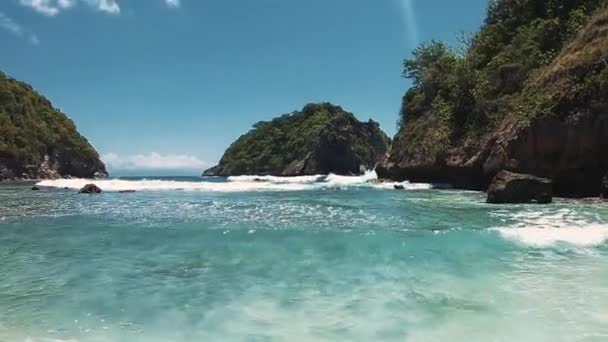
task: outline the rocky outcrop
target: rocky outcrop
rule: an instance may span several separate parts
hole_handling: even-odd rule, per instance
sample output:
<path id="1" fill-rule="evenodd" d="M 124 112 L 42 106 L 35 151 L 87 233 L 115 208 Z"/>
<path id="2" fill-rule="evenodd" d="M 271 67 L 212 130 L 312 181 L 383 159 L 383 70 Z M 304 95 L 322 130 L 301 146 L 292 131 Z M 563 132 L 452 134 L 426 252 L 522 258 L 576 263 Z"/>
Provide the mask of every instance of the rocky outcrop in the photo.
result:
<path id="1" fill-rule="evenodd" d="M 552 202 L 553 194 L 553 185 L 551 180 L 530 175 L 525 174 L 521 174 L 505 171 L 500 171 L 493 180 L 488 190 L 487 198 L 487 202 L 496 204 L 519 203 L 535 203 L 544 204 Z"/>
<path id="2" fill-rule="evenodd" d="M 602 182 L 600 188 L 600 195 L 602 199 L 607 200 L 608 200 L 608 173 L 607 175 L 603 177 Z"/>
<path id="3" fill-rule="evenodd" d="M 601 8 L 594 12 L 589 20 L 571 40 L 566 40 L 554 59 L 536 69 L 516 87 L 522 89 L 515 91 L 493 85 L 492 91 L 510 91 L 500 99 L 500 106 L 492 107 L 499 112 L 483 113 L 491 106 L 486 99 L 478 100 L 479 91 L 471 92 L 464 105 L 456 102 L 446 104 L 444 90 L 429 95 L 430 91 L 420 87 L 412 89 L 404 98 L 405 117 L 390 151 L 377 169 L 378 177 L 401 181 L 449 183 L 461 189 L 486 190 L 496 175 L 502 170 L 535 175 L 553 180 L 554 195 L 566 197 L 600 196 L 602 179 L 608 172 L 608 82 L 608 10 Z M 475 126 L 459 123 L 481 120 L 489 116 L 497 123 Z M 492 73 L 492 67 L 482 65 L 477 72 Z M 520 3 L 546 4 L 539 1 L 526 0 Z M 505 8 L 515 3 L 496 2 Z M 420 98 L 436 95 L 432 102 Z M 474 61 L 479 51 L 474 51 L 470 61 Z M 456 112 L 460 105 L 467 111 Z M 478 88 L 485 86 L 474 84 Z"/>
<path id="4" fill-rule="evenodd" d="M 359 122 L 353 114 L 345 111 L 340 107 L 325 103 L 307 105 L 300 111 L 285 115 L 268 122 L 262 122 L 255 125 L 253 130 L 242 136 L 228 148 L 218 165 L 204 172 L 204 176 L 261 175 L 290 176 L 324 174 L 357 175 L 374 168 L 387 151 L 389 144 L 389 139 L 380 129 L 376 122 Z"/>
<path id="5" fill-rule="evenodd" d="M 85 138 L 78 133 L 74 124 L 65 114 L 53 107 L 51 103 L 28 85 L 13 79 L 0 72 L 0 180 L 25 179 L 50 179 L 76 177 L 83 178 L 106 177 L 107 173 L 106 169 L 98 154 Z"/>
<path id="6" fill-rule="evenodd" d="M 102 191 L 99 187 L 94 184 L 88 184 L 79 190 L 79 193 L 84 194 L 98 194 L 102 192 Z"/>

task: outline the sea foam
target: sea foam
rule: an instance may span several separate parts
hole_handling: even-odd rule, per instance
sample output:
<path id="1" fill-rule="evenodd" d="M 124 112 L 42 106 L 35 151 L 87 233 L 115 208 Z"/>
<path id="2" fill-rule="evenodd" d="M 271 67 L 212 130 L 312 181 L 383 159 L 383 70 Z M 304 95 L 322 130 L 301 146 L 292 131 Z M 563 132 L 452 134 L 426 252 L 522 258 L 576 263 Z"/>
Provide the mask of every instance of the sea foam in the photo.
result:
<path id="1" fill-rule="evenodd" d="M 195 181 L 162 180 L 156 179 L 130 180 L 122 179 L 103 179 L 99 180 L 81 179 L 69 179 L 45 180 L 37 183 L 38 186 L 61 188 L 78 189 L 89 183 L 94 183 L 104 191 L 122 191 L 126 190 L 145 191 L 163 191 L 172 190 L 220 192 L 280 191 L 294 191 L 362 187 L 371 187 L 381 189 L 392 189 L 395 184 L 401 184 L 404 188 L 409 190 L 430 189 L 431 184 L 389 183 L 382 183 L 378 181 L 378 177 L 375 171 L 369 171 L 360 176 L 321 175 L 301 176 L 293 177 L 259 176 L 253 175 L 228 177 L 224 182 L 200 180 L 202 181 Z"/>
<path id="2" fill-rule="evenodd" d="M 601 245 L 608 241 L 608 225 L 604 224 L 589 222 L 586 218 L 578 217 L 574 211 L 566 209 L 562 209 L 556 212 L 550 213 L 539 211 L 532 211 L 514 214 L 512 216 L 517 222 L 508 227 L 494 228 L 502 237 L 531 246 L 538 247 L 546 247 L 554 245 L 557 243 L 564 243 L 580 247 L 593 247 Z"/>

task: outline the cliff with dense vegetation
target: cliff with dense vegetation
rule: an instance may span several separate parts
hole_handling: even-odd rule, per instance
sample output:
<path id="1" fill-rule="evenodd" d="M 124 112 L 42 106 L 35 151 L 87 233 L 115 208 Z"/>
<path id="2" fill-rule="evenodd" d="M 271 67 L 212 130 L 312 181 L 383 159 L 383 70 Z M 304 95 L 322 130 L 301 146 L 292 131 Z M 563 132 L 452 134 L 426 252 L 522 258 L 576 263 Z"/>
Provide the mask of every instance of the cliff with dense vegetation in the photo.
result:
<path id="1" fill-rule="evenodd" d="M 552 179 L 556 195 L 576 197 L 598 195 L 602 179 L 608 170 L 607 150 L 608 146 L 608 12 L 606 0 L 565 1 L 561 0 L 497 0 L 490 3 L 487 19 L 478 34 L 463 38 L 464 48 L 459 52 L 437 41 L 421 45 L 404 64 L 404 76 L 412 79 L 414 86 L 404 95 L 399 129 L 390 152 L 377 169 L 382 178 L 430 182 L 447 182 L 462 188 L 485 190 L 493 177 L 503 169 Z"/>
<path id="2" fill-rule="evenodd" d="M 218 166 L 205 171 L 204 175 L 211 176 L 250 175 L 266 175 L 289 176 L 323 174 L 334 173 L 344 175 L 360 174 L 367 169 L 373 169 L 388 149 L 389 139 L 380 129 L 378 123 L 371 121 L 364 123 L 358 121 L 353 114 L 345 111 L 341 107 L 326 103 L 320 104 L 309 104 L 300 111 L 284 115 L 268 122 L 260 122 L 254 125 L 252 130 L 235 141 L 227 150 L 221 159 Z"/>
<path id="3" fill-rule="evenodd" d="M 80 177 L 87 178 L 108 175 L 104 165 L 100 160 L 98 154 L 85 138 L 78 133 L 74 124 L 65 114 L 54 108 L 48 100 L 36 92 L 31 86 L 13 79 L 0 72 L 0 180 L 21 179 L 39 179 L 69 177 Z"/>

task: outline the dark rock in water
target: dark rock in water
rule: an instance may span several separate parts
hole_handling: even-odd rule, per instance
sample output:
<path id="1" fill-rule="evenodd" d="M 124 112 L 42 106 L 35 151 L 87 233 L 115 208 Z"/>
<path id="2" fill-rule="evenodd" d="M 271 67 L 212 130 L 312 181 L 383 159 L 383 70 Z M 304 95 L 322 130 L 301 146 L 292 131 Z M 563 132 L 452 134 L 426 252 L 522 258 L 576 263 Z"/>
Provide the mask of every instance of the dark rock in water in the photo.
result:
<path id="1" fill-rule="evenodd" d="M 551 203 L 553 195 L 553 182 L 548 179 L 537 177 L 531 175 L 515 173 L 503 170 L 497 174 L 488 190 L 487 202 L 496 204 L 509 203 L 532 203 L 534 202 L 542 204 Z"/>
<path id="2" fill-rule="evenodd" d="M 400 184 L 396 184 L 393 186 L 395 190 L 405 190 L 405 186 Z"/>
<path id="3" fill-rule="evenodd" d="M 602 180 L 601 189 L 601 193 L 600 195 L 602 199 L 607 200 L 608 200 L 608 173 Z"/>
<path id="4" fill-rule="evenodd" d="M 38 187 L 35 186 L 30 189 L 33 191 L 38 191 L 42 190 Z"/>
<path id="5" fill-rule="evenodd" d="M 388 149 L 390 140 L 379 128 L 379 124 L 373 121 L 361 122 L 351 113 L 347 112 L 340 107 L 327 103 L 309 104 L 299 111 L 276 118 L 271 121 L 257 123 L 251 131 L 242 136 L 227 149 L 218 165 L 205 171 L 204 176 L 270 175 L 277 176 L 296 176 L 321 174 L 360 175 L 367 170 L 373 170 Z"/>
<path id="6" fill-rule="evenodd" d="M 94 184 L 86 184 L 79 192 L 79 193 L 90 194 L 97 194 L 102 192 L 102 190 Z"/>
<path id="7" fill-rule="evenodd" d="M 134 193 L 137 191 L 135 190 L 120 190 L 119 193 Z"/>

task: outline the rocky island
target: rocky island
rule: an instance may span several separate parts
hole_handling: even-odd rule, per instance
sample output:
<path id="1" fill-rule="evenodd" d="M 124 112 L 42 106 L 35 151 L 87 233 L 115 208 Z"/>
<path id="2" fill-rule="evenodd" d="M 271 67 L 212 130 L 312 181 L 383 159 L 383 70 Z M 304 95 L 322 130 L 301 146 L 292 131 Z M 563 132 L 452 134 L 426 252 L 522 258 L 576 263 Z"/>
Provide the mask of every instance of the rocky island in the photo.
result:
<path id="1" fill-rule="evenodd" d="M 0 71 L 0 180 L 29 179 L 49 179 L 74 177 L 83 178 L 106 177 L 107 173 L 105 166 L 96 151 L 83 136 L 78 133 L 74 124 L 64 113 L 53 107 L 49 100 L 40 95 L 30 86 L 7 76 Z"/>
<path id="2" fill-rule="evenodd" d="M 399 129 L 390 152 L 377 169 L 379 176 L 388 179 L 427 182 L 448 182 L 459 188 L 486 190 L 494 177 L 502 170 L 532 175 L 552 180 L 554 193 L 559 196 L 571 197 L 598 196 L 604 187 L 602 182 L 608 170 L 608 13 L 605 0 L 574 1 L 525 1 L 496 1 L 491 3 L 485 23 L 477 34 L 463 38 L 463 51 L 454 50 L 443 43 L 436 41 L 420 46 L 404 64 L 404 76 L 411 79 L 414 85 L 404 96 Z"/>
<path id="3" fill-rule="evenodd" d="M 218 165 L 204 172 L 204 176 L 261 175 L 292 176 L 322 174 L 357 175 L 374 168 L 388 150 L 390 139 L 379 129 L 379 124 L 373 121 L 361 122 L 351 113 L 347 112 L 340 107 L 327 103 L 306 105 L 302 110 L 281 116 L 270 121 L 256 123 L 252 130 L 239 138 L 228 148 Z"/>

